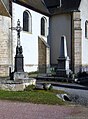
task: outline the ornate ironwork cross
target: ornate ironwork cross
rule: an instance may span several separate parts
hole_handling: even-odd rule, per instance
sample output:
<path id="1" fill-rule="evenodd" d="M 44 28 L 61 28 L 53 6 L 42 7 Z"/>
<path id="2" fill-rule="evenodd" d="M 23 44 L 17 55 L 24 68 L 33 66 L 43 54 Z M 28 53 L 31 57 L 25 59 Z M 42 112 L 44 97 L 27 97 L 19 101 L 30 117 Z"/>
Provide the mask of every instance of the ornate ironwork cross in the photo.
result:
<path id="1" fill-rule="evenodd" d="M 11 30 L 16 30 L 17 32 L 17 47 L 19 48 L 21 46 L 20 37 L 20 32 L 23 30 L 21 26 L 20 25 L 20 20 L 18 18 L 17 25 L 16 27 L 11 27 Z"/>

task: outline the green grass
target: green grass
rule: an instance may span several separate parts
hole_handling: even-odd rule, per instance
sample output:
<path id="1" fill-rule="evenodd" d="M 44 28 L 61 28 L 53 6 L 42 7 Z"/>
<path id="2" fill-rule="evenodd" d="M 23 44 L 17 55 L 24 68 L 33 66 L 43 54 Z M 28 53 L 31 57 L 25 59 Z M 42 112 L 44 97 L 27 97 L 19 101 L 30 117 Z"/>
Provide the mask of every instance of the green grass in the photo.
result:
<path id="1" fill-rule="evenodd" d="M 13 91 L 4 91 L 0 90 L 0 99 L 3 100 L 9 100 L 16 101 L 27 102 L 39 104 L 47 104 L 51 105 L 49 104 L 56 105 L 63 105 L 66 103 L 56 97 L 56 94 L 59 93 L 63 93 L 60 91 L 61 92 L 57 91 L 53 90 L 55 91 L 51 90 L 53 91 L 38 90 L 28 91 L 15 91 L 17 92 Z"/>
<path id="2" fill-rule="evenodd" d="M 38 75 L 38 71 L 34 71 L 36 72 L 30 72 L 28 73 L 29 77 L 37 77 Z"/>

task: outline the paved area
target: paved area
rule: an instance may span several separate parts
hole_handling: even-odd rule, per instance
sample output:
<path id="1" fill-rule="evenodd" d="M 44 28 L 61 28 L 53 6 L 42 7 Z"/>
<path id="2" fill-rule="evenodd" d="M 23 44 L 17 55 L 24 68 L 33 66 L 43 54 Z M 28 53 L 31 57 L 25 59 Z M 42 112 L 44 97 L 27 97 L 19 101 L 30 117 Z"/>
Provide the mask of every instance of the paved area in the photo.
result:
<path id="1" fill-rule="evenodd" d="M 0 119 L 88 119 L 88 108 L 79 106 L 56 106 L 54 105 L 55 106 L 49 105 L 35 104 L 25 103 L 17 102 L 5 101 L 1 101 L 0 99 Z"/>

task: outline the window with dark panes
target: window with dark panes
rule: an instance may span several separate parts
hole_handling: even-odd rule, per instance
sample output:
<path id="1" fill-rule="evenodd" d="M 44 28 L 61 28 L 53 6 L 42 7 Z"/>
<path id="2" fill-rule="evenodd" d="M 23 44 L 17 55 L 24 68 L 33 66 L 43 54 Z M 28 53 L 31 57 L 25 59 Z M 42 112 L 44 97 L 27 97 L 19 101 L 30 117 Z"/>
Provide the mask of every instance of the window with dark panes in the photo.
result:
<path id="1" fill-rule="evenodd" d="M 29 11 L 24 11 L 23 16 L 23 31 L 32 32 L 32 17 Z"/>
<path id="2" fill-rule="evenodd" d="M 47 31 L 46 27 L 47 25 L 47 23 L 46 18 L 42 17 L 41 20 L 41 35 L 46 36 L 47 32 L 46 34 Z"/>
<path id="3" fill-rule="evenodd" d="M 85 37 L 88 38 L 88 21 L 86 19 L 85 26 Z"/>

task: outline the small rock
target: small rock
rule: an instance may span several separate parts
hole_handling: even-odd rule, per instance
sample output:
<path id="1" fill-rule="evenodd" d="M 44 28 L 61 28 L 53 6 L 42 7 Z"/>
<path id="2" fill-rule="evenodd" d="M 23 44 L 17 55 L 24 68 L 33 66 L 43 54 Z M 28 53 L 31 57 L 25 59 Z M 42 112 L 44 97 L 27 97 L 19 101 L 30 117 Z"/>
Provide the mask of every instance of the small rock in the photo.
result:
<path id="1" fill-rule="evenodd" d="M 43 88 L 46 90 L 49 90 L 51 86 L 51 84 L 43 84 Z"/>

